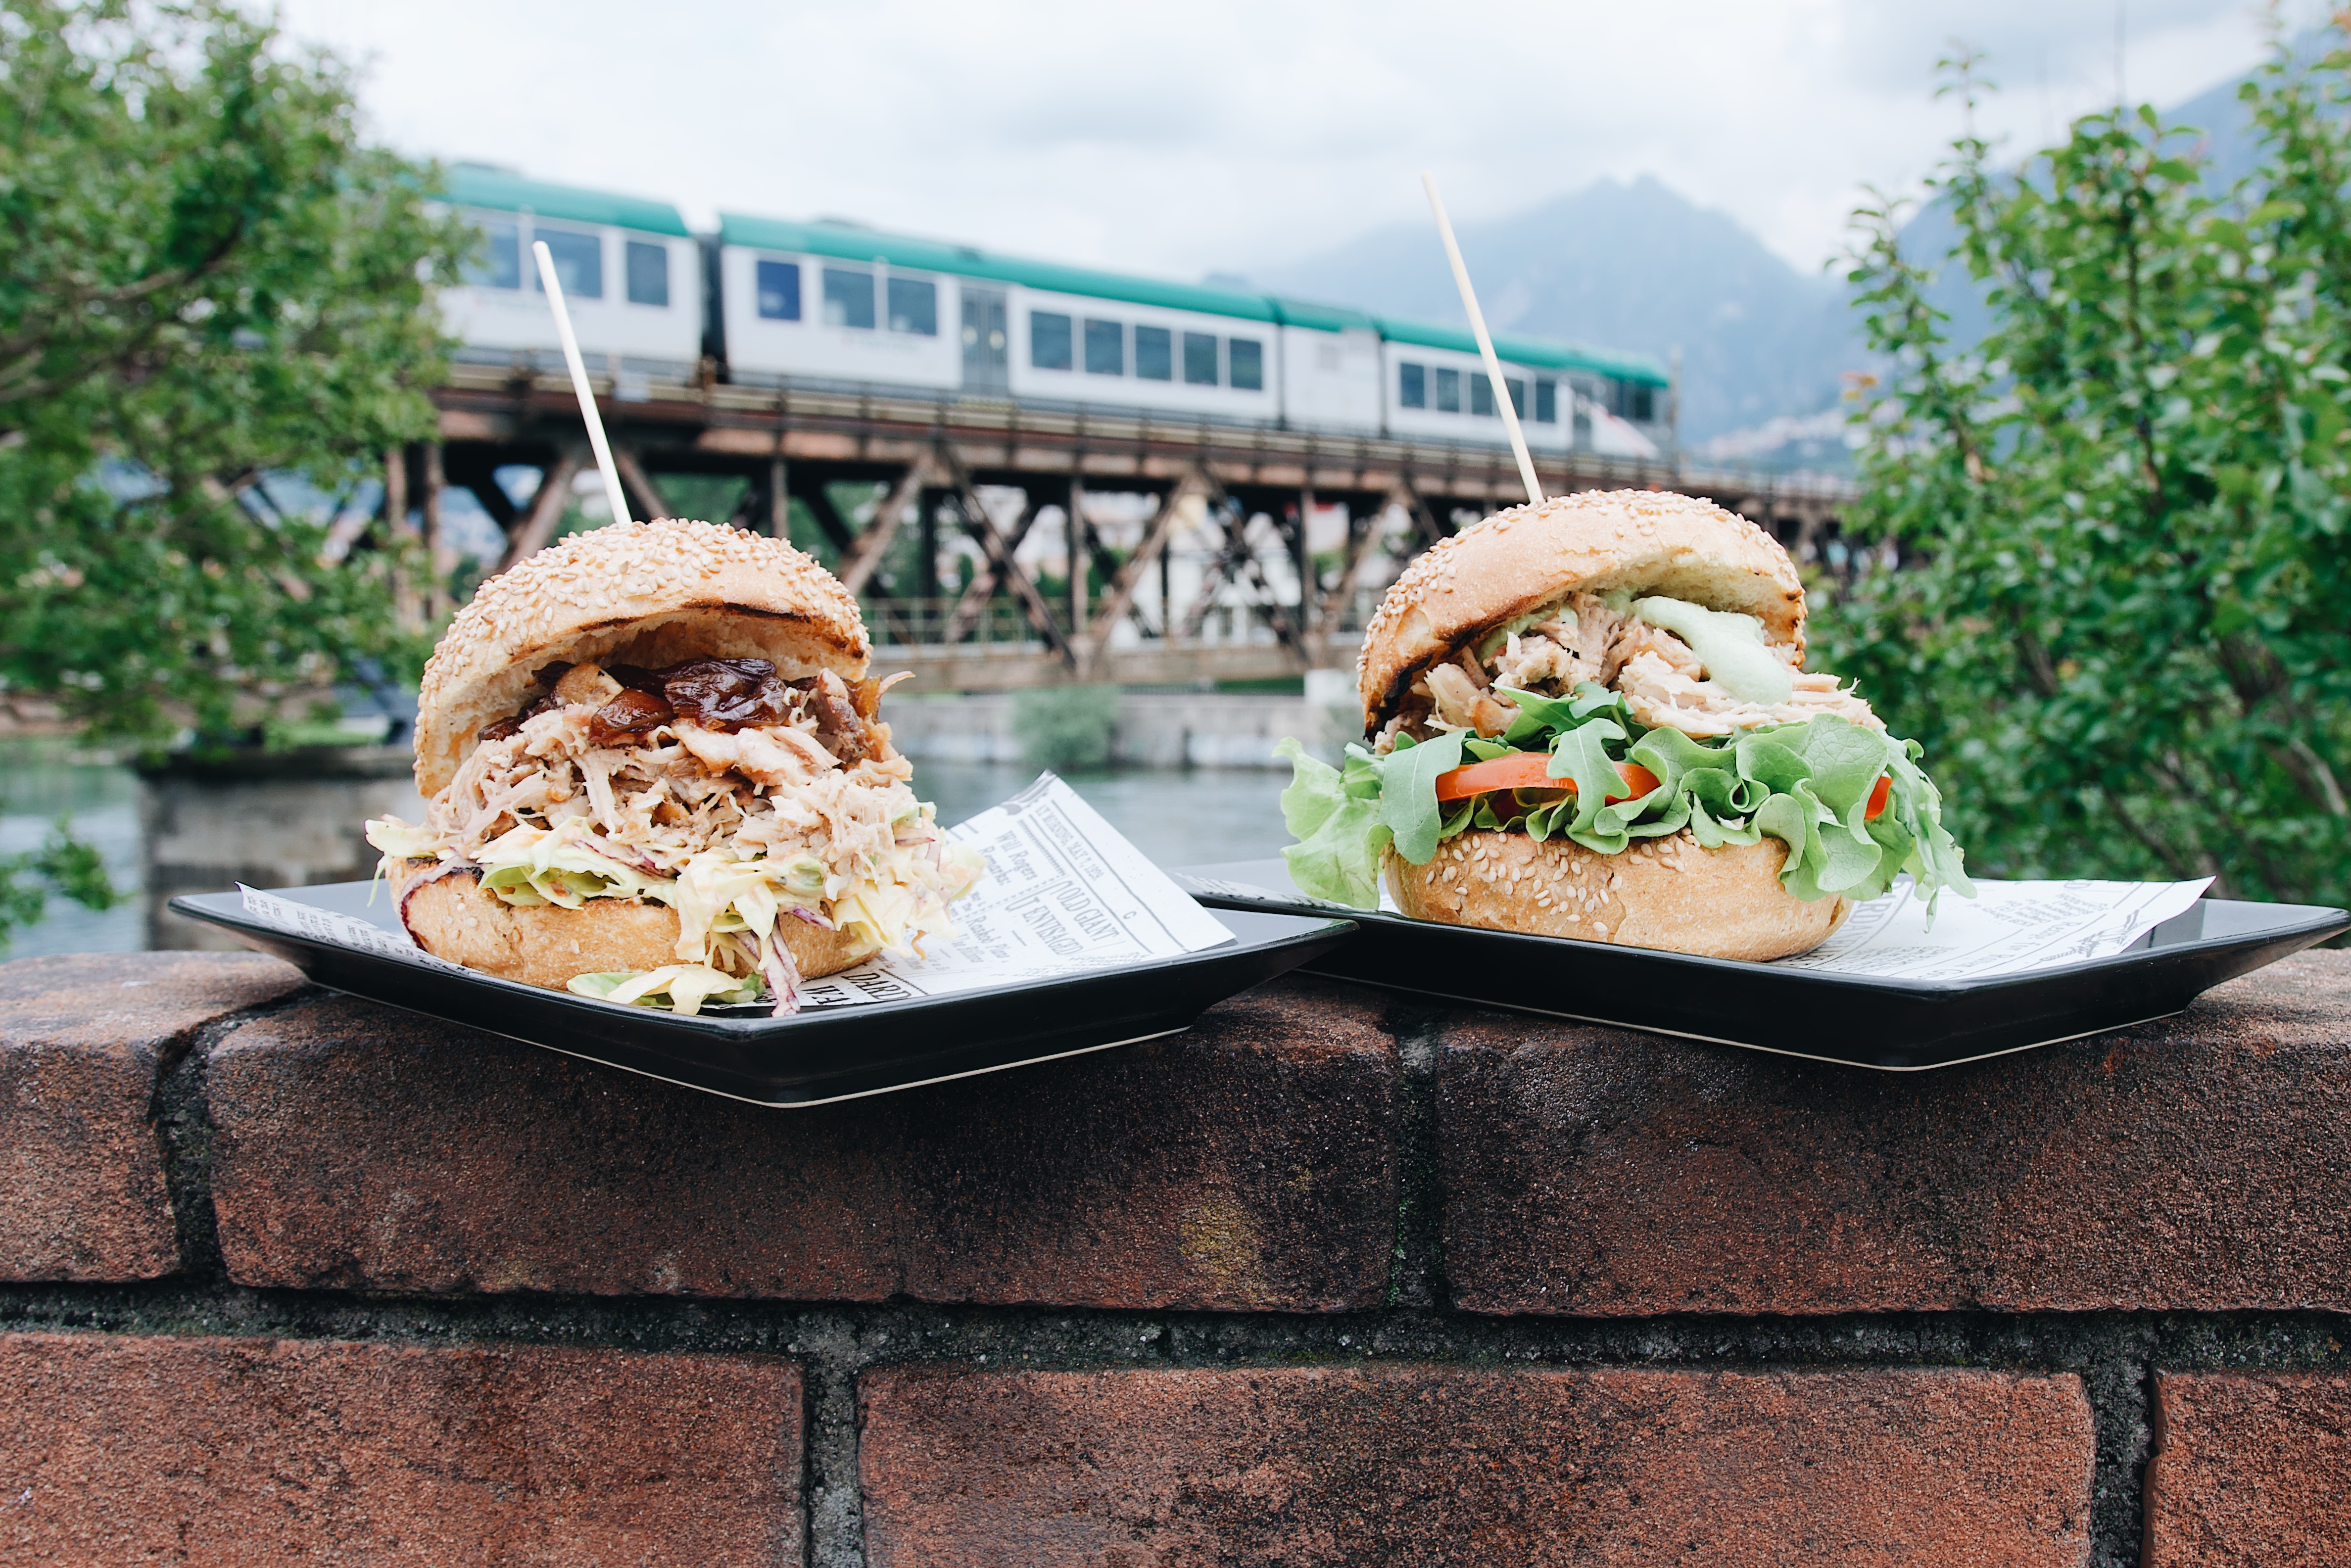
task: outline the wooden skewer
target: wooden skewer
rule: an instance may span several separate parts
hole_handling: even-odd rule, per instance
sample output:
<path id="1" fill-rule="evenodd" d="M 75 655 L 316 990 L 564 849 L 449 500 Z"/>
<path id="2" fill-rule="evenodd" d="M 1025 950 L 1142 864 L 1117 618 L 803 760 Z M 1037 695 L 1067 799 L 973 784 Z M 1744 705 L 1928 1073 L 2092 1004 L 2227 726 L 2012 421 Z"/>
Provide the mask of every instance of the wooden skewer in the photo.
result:
<path id="1" fill-rule="evenodd" d="M 533 250 L 540 278 L 553 312 L 565 358 L 591 445 L 602 479 L 614 522 L 625 524 L 631 520 L 623 488 L 610 449 L 569 314 L 549 247 L 544 241 L 535 241 Z"/>
<path id="2" fill-rule="evenodd" d="M 1503 419 L 1531 503 L 1541 506 L 1545 500 L 1520 423 L 1452 227 L 1431 172 L 1421 175 L 1473 332 L 1482 357 L 1497 407 Z"/>

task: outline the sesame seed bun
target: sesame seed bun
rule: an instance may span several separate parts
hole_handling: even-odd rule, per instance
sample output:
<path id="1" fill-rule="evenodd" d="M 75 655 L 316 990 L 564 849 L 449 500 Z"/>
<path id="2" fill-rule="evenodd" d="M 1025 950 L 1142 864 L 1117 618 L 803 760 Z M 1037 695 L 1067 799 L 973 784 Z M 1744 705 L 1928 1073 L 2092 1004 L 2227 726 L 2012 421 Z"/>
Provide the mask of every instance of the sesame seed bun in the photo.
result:
<path id="1" fill-rule="evenodd" d="M 546 988 L 563 989 L 574 976 L 590 973 L 642 972 L 682 962 L 676 952 L 681 923 L 675 912 L 659 904 L 605 898 L 590 899 L 576 911 L 555 905 L 511 905 L 481 885 L 478 872 L 459 872 L 422 882 L 432 862 L 397 862 L 389 873 L 404 925 L 423 950 L 474 970 Z M 805 978 L 812 979 L 851 967 L 876 951 L 872 945 L 789 917 L 778 922 L 777 935 Z"/>
<path id="2" fill-rule="evenodd" d="M 1804 589 L 1783 548 L 1762 528 L 1708 501 L 1671 492 L 1628 491 L 1581 493 L 1504 510 L 1422 553 L 1391 587 L 1366 629 L 1358 673 L 1366 733 L 1384 726 L 1423 670 L 1497 626 L 1579 591 L 1655 593 L 1758 618 L 1771 644 L 1803 655 Z"/>
<path id="3" fill-rule="evenodd" d="M 784 541 L 699 521 L 664 519 L 611 526 L 571 537 L 485 582 L 455 619 L 424 670 L 416 724 L 414 772 L 421 793 L 433 797 L 454 779 L 483 726 L 513 714 L 534 685 L 535 672 L 551 663 L 618 662 L 659 668 L 692 657 L 750 657 L 769 660 L 787 679 L 830 669 L 852 683 L 864 676 L 871 650 L 855 601 L 827 570 Z"/>
<path id="4" fill-rule="evenodd" d="M 1814 948 L 1842 924 L 1854 905 L 1841 895 L 1804 903 L 1788 894 L 1778 879 L 1788 851 L 1780 840 L 1766 835 L 1752 845 L 1703 849 L 1687 831 L 1614 855 L 1602 855 L 1567 840 L 1535 841 L 1526 834 L 1472 831 L 1444 841 L 1428 864 L 1415 866 L 1389 850 L 1384 863 L 1389 892 L 1405 915 L 1425 920 L 1749 961 L 1789 956 Z"/>

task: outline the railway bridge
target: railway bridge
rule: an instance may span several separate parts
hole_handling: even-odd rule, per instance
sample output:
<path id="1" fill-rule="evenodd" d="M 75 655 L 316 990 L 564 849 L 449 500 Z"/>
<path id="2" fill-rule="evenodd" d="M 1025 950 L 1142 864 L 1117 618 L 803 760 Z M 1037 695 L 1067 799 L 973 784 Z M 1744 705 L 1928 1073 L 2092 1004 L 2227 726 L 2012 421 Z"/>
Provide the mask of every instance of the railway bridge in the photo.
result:
<path id="1" fill-rule="evenodd" d="M 1351 665 L 1363 624 L 1380 593 L 1415 553 L 1523 494 L 1508 449 L 1032 407 L 1014 402 L 606 378 L 596 380 L 601 409 L 632 507 L 641 516 L 680 515 L 672 493 L 720 501 L 732 523 L 789 538 L 824 560 L 860 598 L 883 661 L 918 674 L 926 691 L 998 690 L 1085 681 L 1161 686 L 1282 679 L 1313 668 Z M 503 570 L 601 507 L 582 482 L 593 465 L 569 382 L 559 376 L 461 364 L 436 395 L 440 440 L 392 455 L 386 488 L 396 516 L 415 497 L 438 558 L 445 487 L 470 490 L 505 534 Z M 1802 560 L 1843 561 L 1834 534 L 1851 489 L 1840 481 L 1578 454 L 1537 459 L 1547 491 L 1648 486 L 1705 495 L 1771 528 Z"/>

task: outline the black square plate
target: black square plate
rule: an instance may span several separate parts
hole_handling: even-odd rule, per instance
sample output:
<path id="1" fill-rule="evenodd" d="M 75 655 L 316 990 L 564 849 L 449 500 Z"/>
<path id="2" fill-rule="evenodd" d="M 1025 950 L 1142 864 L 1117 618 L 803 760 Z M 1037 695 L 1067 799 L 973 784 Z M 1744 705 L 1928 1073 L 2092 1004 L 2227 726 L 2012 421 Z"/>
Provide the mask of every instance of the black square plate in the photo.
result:
<path id="1" fill-rule="evenodd" d="M 1184 1030 L 1210 1005 L 1289 970 L 1342 943 L 1355 928 L 1351 920 L 1317 910 L 1221 914 L 1236 939 L 1196 953 L 955 994 L 810 1010 L 781 1019 L 737 1011 L 691 1017 L 552 991 L 473 972 L 424 965 L 280 931 L 252 919 L 233 892 L 174 897 L 173 911 L 227 930 L 248 946 L 282 957 L 319 984 L 356 996 L 722 1095 L 778 1108 L 813 1105 L 1101 1050 Z M 281 890 L 277 896 L 396 930 L 388 898 L 359 882 Z"/>
<path id="2" fill-rule="evenodd" d="M 1343 913 L 1360 925 L 1358 936 L 1301 965 L 1304 971 L 1468 1003 L 1654 1031 L 1891 1071 L 1946 1066 L 2144 1022 L 2180 1011 L 2202 991 L 2351 928 L 2343 909 L 2219 900 L 2200 901 L 2119 953 L 2083 963 L 1982 979 L 1924 981 L 1842 974 L 1426 922 L 1387 912 L 1338 911 L 1296 894 L 1280 860 L 1196 866 L 1171 874 L 1203 904 L 1225 912 Z"/>

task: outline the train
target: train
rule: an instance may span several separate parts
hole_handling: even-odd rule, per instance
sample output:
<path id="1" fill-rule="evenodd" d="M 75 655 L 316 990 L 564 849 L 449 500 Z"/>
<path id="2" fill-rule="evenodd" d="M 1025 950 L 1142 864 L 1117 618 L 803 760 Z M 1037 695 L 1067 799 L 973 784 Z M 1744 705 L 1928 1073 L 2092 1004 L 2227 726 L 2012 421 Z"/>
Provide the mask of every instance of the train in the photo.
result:
<path id="1" fill-rule="evenodd" d="M 1211 284 L 1189 284 L 1027 258 L 829 219 L 795 221 L 722 211 L 715 233 L 694 234 L 671 203 L 533 180 L 491 165 L 461 162 L 448 170 L 439 199 L 482 236 L 459 284 L 443 290 L 442 308 L 460 361 L 540 369 L 559 364 L 559 347 L 531 258 L 534 241 L 547 242 L 585 356 L 622 383 L 708 375 L 734 384 L 1010 402 L 1019 405 L 1479 445 L 1507 444 L 1507 434 L 1473 337 L 1460 329 Z M 1656 458 L 1671 444 L 1672 386 L 1667 371 L 1647 358 L 1510 334 L 1493 337 L 1510 399 L 1535 452 Z"/>

